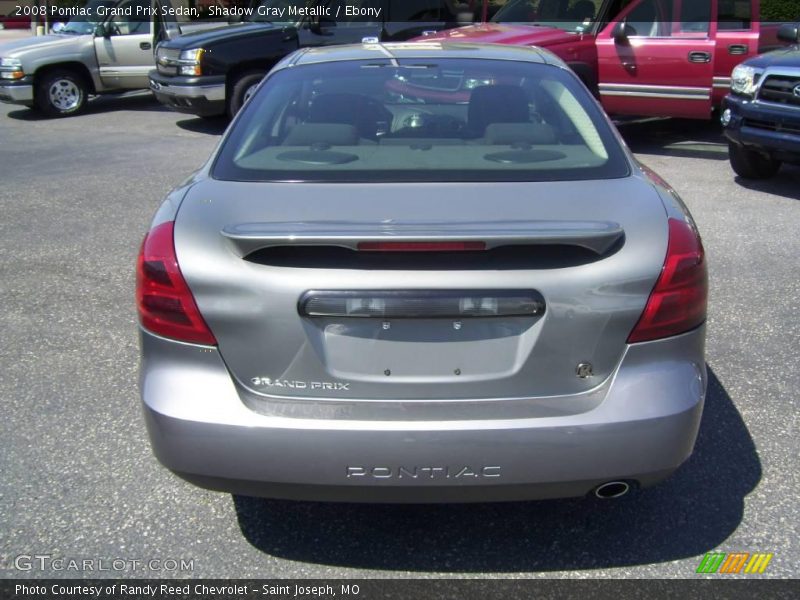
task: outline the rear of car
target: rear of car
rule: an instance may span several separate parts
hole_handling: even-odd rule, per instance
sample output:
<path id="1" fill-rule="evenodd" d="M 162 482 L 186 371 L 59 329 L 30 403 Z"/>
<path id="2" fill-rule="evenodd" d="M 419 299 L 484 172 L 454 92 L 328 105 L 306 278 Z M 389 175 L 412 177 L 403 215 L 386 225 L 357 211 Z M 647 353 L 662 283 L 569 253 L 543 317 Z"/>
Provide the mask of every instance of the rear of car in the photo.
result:
<path id="1" fill-rule="evenodd" d="M 702 246 L 690 217 L 672 191 L 633 162 L 600 109 L 573 74 L 551 55 L 524 48 L 427 44 L 372 45 L 296 53 L 277 66 L 234 122 L 208 165 L 164 202 L 141 249 L 137 290 L 142 342 L 141 391 L 153 449 L 163 464 L 187 480 L 212 489 L 273 497 L 355 501 L 479 501 L 584 495 L 604 484 L 608 496 L 664 479 L 690 455 L 697 433 L 706 385 L 704 356 L 706 275 Z"/>

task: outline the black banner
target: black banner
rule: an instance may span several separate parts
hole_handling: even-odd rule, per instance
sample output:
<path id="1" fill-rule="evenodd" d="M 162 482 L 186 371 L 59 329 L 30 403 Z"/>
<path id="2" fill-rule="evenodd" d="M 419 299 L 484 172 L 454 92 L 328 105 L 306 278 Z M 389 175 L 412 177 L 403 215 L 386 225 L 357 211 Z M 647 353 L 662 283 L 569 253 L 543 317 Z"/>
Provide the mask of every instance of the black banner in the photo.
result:
<path id="1" fill-rule="evenodd" d="M 642 580 L 462 579 L 420 579 L 242 580 L 101 580 L 0 580 L 0 597 L 4 600 L 43 599 L 120 600 L 124 599 L 183 600 L 241 599 L 284 600 L 314 600 L 330 598 L 368 600 L 408 600 L 413 599 L 436 600 L 488 599 L 519 600 L 575 598 L 586 600 L 614 597 L 636 600 L 667 599 L 686 600 L 693 598 L 734 600 L 761 597 L 779 600 L 798 597 L 800 589 L 796 580 L 733 579 L 721 577 L 707 580 Z"/>

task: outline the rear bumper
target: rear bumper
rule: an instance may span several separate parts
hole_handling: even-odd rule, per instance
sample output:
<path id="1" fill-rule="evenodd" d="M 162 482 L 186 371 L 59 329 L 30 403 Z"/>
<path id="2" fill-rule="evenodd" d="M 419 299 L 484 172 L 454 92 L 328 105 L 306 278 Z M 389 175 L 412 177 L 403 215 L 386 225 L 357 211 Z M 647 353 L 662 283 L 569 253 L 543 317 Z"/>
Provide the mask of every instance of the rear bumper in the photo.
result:
<path id="1" fill-rule="evenodd" d="M 224 76 L 195 78 L 183 77 L 167 77 L 160 74 L 156 71 L 151 71 L 149 75 L 150 79 L 150 87 L 159 102 L 176 111 L 203 116 L 210 116 L 224 114 L 226 109 L 226 86 Z"/>
<path id="2" fill-rule="evenodd" d="M 141 389 L 147 426 L 155 454 L 166 467 L 195 484 L 222 491 L 279 498 L 371 502 L 452 502 L 512 500 L 585 495 L 602 482 L 624 479 L 648 486 L 668 476 L 691 455 L 699 426 L 705 394 L 704 332 L 702 328 L 668 340 L 630 346 L 614 375 L 604 384 L 604 400 L 585 413 L 550 417 L 466 420 L 364 420 L 293 418 L 256 413 L 243 404 L 217 350 L 171 342 L 144 332 Z"/>
<path id="3" fill-rule="evenodd" d="M 723 103 L 723 110 L 730 110 L 730 122 L 724 129 L 725 136 L 734 143 L 759 150 L 779 160 L 790 162 L 800 162 L 800 109 L 744 99 L 730 94 Z"/>
<path id="4" fill-rule="evenodd" d="M 27 106 L 33 106 L 34 102 L 34 91 L 32 77 L 27 77 L 17 82 L 4 82 L 0 83 L 0 101 L 8 103 L 17 104 Z"/>

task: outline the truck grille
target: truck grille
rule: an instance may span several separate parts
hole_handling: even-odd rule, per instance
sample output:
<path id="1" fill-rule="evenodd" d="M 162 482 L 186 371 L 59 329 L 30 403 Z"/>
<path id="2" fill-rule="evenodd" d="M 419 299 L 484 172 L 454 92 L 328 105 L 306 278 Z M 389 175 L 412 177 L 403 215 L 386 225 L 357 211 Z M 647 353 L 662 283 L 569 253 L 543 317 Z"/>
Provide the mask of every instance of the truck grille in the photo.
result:
<path id="1" fill-rule="evenodd" d="M 180 49 L 169 49 L 159 48 L 157 51 L 156 64 L 158 72 L 167 75 L 178 75 L 178 66 L 180 54 Z"/>
<path id="2" fill-rule="evenodd" d="M 770 74 L 761 85 L 758 98 L 763 101 L 793 106 L 800 107 L 800 76 L 782 75 Z"/>
<path id="3" fill-rule="evenodd" d="M 743 123 L 744 126 L 759 129 L 766 130 L 778 133 L 783 133 L 800 136 L 800 125 L 794 125 L 768 121 L 752 119 L 745 119 Z"/>

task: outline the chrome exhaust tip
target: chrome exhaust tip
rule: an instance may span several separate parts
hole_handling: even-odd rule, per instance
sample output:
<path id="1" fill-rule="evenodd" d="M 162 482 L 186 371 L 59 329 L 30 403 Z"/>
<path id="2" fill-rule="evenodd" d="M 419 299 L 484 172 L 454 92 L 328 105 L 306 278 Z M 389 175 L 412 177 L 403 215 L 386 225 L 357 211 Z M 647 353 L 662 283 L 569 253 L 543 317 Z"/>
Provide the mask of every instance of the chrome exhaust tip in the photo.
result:
<path id="1" fill-rule="evenodd" d="M 630 491 L 630 485 L 623 481 L 612 481 L 600 485 L 594 489 L 594 494 L 597 498 L 606 499 L 620 498 Z"/>

